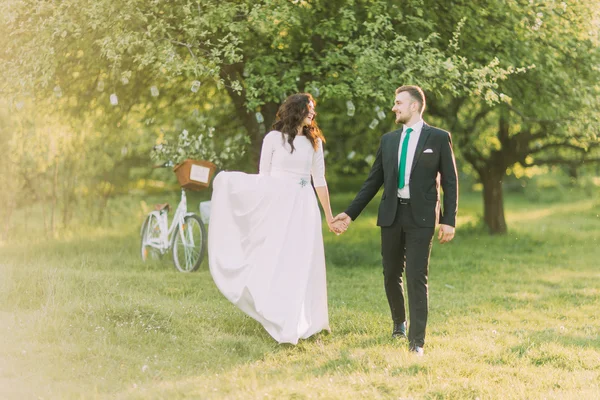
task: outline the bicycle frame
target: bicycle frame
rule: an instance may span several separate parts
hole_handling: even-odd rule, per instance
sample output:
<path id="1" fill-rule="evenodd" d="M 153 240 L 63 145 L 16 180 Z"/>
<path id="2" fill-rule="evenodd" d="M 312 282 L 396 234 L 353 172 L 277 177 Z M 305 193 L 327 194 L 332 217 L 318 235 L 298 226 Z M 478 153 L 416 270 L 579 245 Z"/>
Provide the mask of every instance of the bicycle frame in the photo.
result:
<path id="1" fill-rule="evenodd" d="M 168 223 L 168 210 L 156 211 L 149 213 L 155 215 L 159 223 L 160 229 L 160 235 L 158 239 L 150 239 L 146 244 L 159 250 L 163 254 L 170 248 L 175 230 L 179 228 L 182 239 L 185 240 L 185 235 L 183 235 L 183 228 L 185 216 L 193 214 L 193 213 L 187 211 L 187 200 L 185 190 L 183 188 L 181 194 L 181 199 L 178 205 L 170 225 Z"/>

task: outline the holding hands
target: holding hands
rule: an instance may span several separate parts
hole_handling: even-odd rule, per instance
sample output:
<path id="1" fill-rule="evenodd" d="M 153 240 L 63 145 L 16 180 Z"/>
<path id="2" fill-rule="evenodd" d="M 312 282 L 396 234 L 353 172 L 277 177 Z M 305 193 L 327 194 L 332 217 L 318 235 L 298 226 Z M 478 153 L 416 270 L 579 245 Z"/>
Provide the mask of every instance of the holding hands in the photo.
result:
<path id="1" fill-rule="evenodd" d="M 335 233 L 339 235 L 345 232 L 348 228 L 352 220 L 346 213 L 341 213 L 336 216 L 330 219 L 329 218 L 327 222 L 330 231 Z M 438 236 L 439 241 L 443 244 L 449 242 L 454 238 L 455 232 L 455 228 L 451 226 L 443 224 L 440 225 Z"/>
<path id="2" fill-rule="evenodd" d="M 327 221 L 330 231 L 335 233 L 339 235 L 343 233 L 347 230 L 349 226 L 352 221 L 348 215 L 344 213 L 340 213 L 335 217 Z"/>

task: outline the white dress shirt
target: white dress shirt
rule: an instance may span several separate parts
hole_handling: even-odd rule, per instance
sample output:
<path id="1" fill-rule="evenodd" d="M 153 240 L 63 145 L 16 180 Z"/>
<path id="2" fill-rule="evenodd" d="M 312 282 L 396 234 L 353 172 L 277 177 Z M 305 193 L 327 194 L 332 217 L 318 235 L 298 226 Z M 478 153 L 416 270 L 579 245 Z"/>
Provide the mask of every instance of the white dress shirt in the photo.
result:
<path id="1" fill-rule="evenodd" d="M 398 152 L 398 168 L 399 170 L 402 145 L 408 128 L 412 128 L 413 130 L 410 134 L 408 145 L 405 175 L 405 185 L 402 189 L 398 189 L 397 195 L 401 198 L 410 198 L 410 192 L 409 187 L 412 164 L 414 159 L 416 149 L 423 125 L 424 121 L 421 119 L 412 126 L 404 125 L 400 140 Z"/>

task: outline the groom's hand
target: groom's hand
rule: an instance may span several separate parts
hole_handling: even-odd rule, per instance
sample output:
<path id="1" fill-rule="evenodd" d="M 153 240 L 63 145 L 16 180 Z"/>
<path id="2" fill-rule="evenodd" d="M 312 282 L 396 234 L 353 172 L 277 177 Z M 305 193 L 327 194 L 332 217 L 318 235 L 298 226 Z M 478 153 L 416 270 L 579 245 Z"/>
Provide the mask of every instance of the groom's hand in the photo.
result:
<path id="1" fill-rule="evenodd" d="M 352 221 L 352 219 L 345 213 L 341 213 L 334 217 L 333 222 L 334 224 L 342 229 L 342 233 L 346 231 Z"/>
<path id="2" fill-rule="evenodd" d="M 339 235 L 345 232 L 347 228 L 347 226 L 343 223 L 340 221 L 334 221 L 336 222 L 332 222 L 332 229 L 329 230 L 331 230 L 338 235 Z"/>
<path id="3" fill-rule="evenodd" d="M 440 224 L 438 236 L 439 242 L 442 244 L 446 243 L 450 241 L 454 238 L 455 232 L 455 228 L 449 225 L 441 224 Z"/>
<path id="4" fill-rule="evenodd" d="M 344 232 L 346 228 L 342 223 L 338 221 L 334 221 L 333 217 L 332 219 L 327 221 L 328 227 L 329 227 L 329 231 L 335 233 L 339 235 Z"/>

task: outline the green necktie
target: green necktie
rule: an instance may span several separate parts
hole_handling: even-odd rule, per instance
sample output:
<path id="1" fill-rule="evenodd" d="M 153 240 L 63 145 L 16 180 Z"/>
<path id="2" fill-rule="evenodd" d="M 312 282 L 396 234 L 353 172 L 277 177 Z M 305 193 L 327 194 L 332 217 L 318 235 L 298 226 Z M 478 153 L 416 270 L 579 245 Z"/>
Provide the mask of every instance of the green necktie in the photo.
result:
<path id="1" fill-rule="evenodd" d="M 405 179 L 406 165 L 408 146 L 409 142 L 410 134 L 413 130 L 412 128 L 407 128 L 405 137 L 402 143 L 401 153 L 399 167 L 399 173 L 398 188 L 401 189 L 405 186 Z"/>

